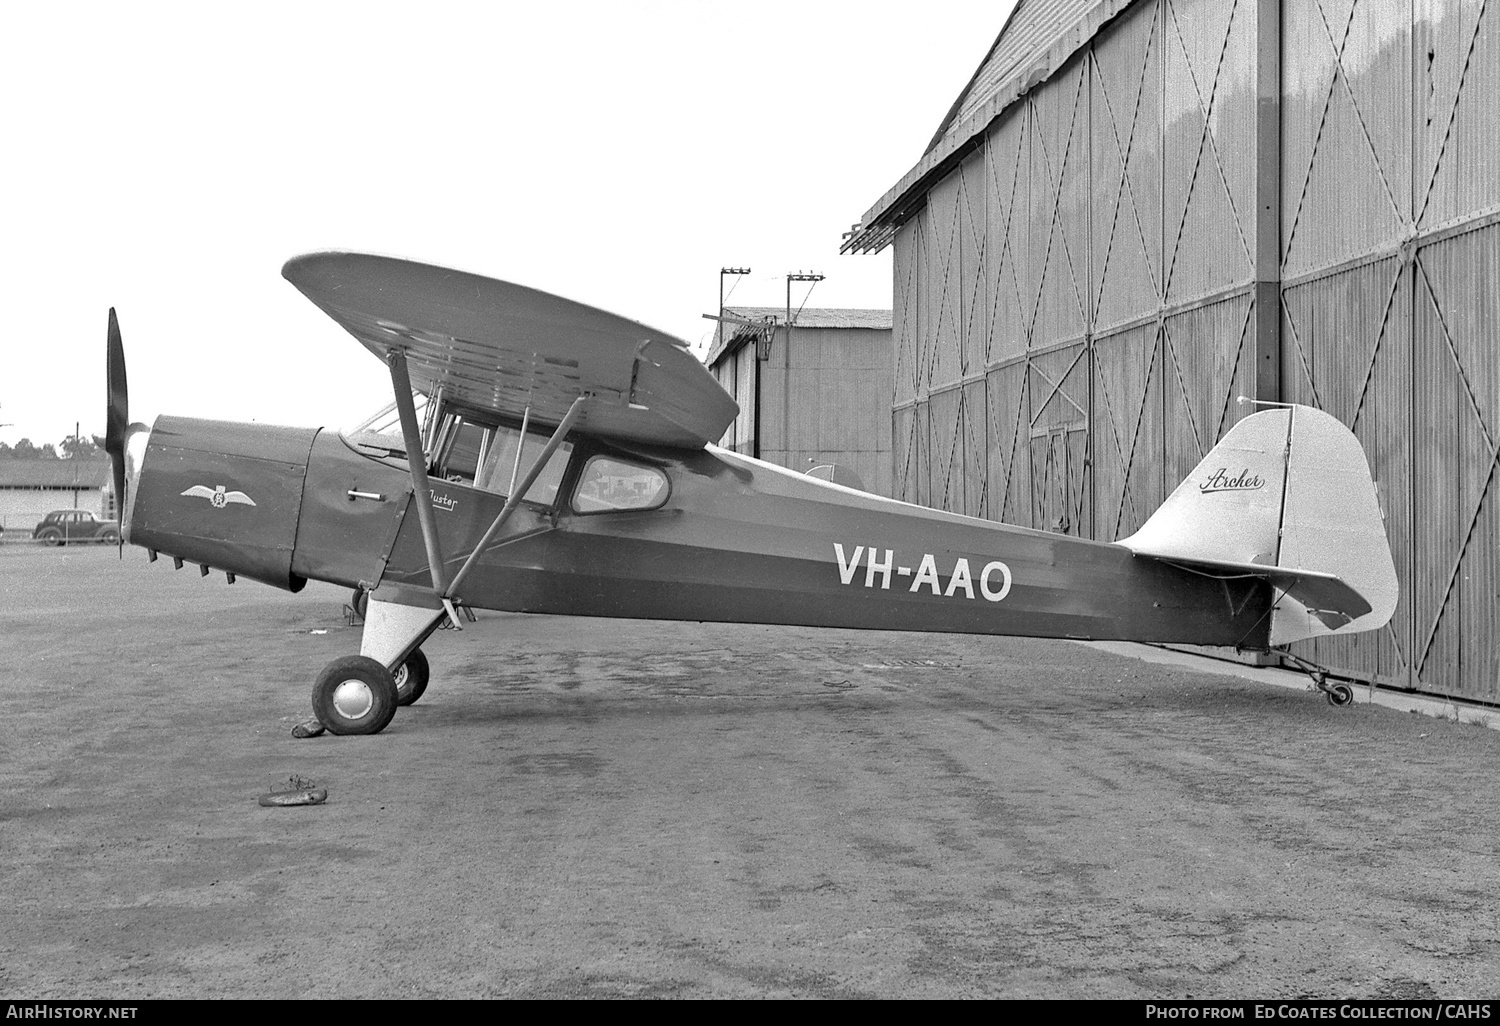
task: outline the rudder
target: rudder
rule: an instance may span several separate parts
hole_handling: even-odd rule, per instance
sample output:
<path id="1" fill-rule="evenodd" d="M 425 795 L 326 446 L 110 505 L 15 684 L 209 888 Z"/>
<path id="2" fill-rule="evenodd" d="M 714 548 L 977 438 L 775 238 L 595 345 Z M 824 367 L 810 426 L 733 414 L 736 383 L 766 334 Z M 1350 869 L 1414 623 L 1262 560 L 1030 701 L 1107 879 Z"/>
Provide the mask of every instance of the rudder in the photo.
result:
<path id="1" fill-rule="evenodd" d="M 1400 593 L 1374 485 L 1360 441 L 1334 417 L 1307 406 L 1287 405 L 1261 411 L 1237 423 L 1184 480 L 1136 534 L 1117 542 L 1140 555 L 1225 573 L 1247 573 L 1268 578 L 1277 589 L 1270 631 L 1271 646 L 1323 635 L 1374 630 L 1389 622 Z"/>

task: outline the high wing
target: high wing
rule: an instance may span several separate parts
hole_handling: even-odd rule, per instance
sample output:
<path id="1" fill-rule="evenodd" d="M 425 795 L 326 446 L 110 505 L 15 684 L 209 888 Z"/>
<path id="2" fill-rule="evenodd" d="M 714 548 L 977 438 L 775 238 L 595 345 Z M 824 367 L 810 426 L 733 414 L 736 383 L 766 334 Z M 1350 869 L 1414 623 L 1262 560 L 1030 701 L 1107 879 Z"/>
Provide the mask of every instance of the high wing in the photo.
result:
<path id="1" fill-rule="evenodd" d="M 567 299 L 503 281 L 406 260 L 346 252 L 324 252 L 295 257 L 283 266 L 283 276 L 383 361 L 392 349 L 404 350 L 413 388 L 430 396 L 440 393 L 448 402 L 517 419 L 529 408 L 533 424 L 558 425 L 579 395 L 586 397 L 573 429 L 620 440 L 698 449 L 719 439 L 738 413 L 738 406 L 680 340 L 646 325 Z"/>

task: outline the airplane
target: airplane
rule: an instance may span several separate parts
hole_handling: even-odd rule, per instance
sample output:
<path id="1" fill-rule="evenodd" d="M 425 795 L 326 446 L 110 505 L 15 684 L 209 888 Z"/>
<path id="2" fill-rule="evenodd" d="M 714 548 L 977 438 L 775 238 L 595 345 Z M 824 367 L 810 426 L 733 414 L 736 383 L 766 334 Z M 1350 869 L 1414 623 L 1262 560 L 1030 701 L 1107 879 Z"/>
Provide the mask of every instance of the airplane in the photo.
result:
<path id="1" fill-rule="evenodd" d="M 313 579 L 368 593 L 359 653 L 335 658 L 318 673 L 311 693 L 315 718 L 334 734 L 375 734 L 424 692 L 432 672 L 422 647 L 439 627 L 460 627 L 475 609 L 595 616 L 1194 644 L 1266 651 L 1308 638 L 1377 629 L 1391 619 L 1399 589 L 1374 485 L 1359 440 L 1333 416 L 1302 405 L 1269 405 L 1237 422 L 1136 533 L 1114 542 L 1087 540 L 929 509 L 783 468 L 716 446 L 739 409 L 682 341 L 635 321 L 520 285 L 398 258 L 322 251 L 287 261 L 282 276 L 388 366 L 401 436 L 160 416 L 151 427 L 130 423 L 123 342 L 114 309 L 108 323 L 106 444 L 123 513 L 123 541 L 197 566 L 296 592 Z M 1353 700 L 1349 685 L 1313 676 L 1335 706 Z"/>

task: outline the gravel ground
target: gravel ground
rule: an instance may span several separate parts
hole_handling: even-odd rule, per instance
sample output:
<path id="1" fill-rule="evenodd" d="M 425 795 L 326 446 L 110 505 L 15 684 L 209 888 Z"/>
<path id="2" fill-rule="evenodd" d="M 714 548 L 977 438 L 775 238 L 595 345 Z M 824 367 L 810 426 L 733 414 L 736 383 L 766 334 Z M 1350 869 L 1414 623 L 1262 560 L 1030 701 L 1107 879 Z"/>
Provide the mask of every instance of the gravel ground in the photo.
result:
<path id="1" fill-rule="evenodd" d="M 0 998 L 288 997 L 1494 997 L 1500 993 L 1496 787 L 1500 732 L 1362 705 L 1335 711 L 1318 696 L 1064 643 L 1013 639 L 481 614 L 480 623 L 429 640 L 433 684 L 378 737 L 293 739 L 318 668 L 359 645 L 340 613 L 344 592 L 315 585 L 299 596 L 146 562 L 142 551 L 0 548 L 0 652 L 10 667 L 0 707 Z M 323 806 L 263 809 L 255 798 L 296 775 L 329 788 Z"/>

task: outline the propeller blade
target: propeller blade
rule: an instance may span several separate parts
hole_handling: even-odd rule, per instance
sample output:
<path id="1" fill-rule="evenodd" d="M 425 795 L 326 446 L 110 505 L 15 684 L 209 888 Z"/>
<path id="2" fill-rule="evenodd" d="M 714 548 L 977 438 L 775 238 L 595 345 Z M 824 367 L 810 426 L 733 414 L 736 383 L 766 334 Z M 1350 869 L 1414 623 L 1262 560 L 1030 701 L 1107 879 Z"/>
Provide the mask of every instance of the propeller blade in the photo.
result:
<path id="1" fill-rule="evenodd" d="M 117 518 L 121 527 L 120 554 L 123 555 L 123 536 L 125 501 L 125 446 L 129 417 L 125 359 L 122 340 L 115 309 L 109 309 L 107 347 L 107 397 L 105 449 L 111 459 Z"/>

